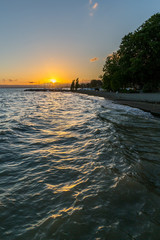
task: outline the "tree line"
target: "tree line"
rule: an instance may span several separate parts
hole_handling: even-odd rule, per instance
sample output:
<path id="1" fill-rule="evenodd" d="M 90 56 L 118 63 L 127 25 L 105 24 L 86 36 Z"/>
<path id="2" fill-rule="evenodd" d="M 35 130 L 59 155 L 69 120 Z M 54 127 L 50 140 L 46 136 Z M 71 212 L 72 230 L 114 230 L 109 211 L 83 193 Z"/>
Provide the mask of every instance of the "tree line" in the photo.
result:
<path id="1" fill-rule="evenodd" d="M 103 77 L 102 75 L 103 88 L 109 91 L 120 91 L 128 87 L 137 89 L 135 88 L 143 89 L 144 92 L 152 92 L 157 91 L 160 87 L 160 24 L 160 12 L 151 17 L 134 32 L 127 35 L 123 37 L 118 51 L 113 53 L 107 57 L 105 63 L 103 67 Z"/>
<path id="2" fill-rule="evenodd" d="M 100 90 L 98 89 L 102 87 L 102 81 L 100 80 L 96 80 L 94 79 L 92 80 L 88 83 L 81 83 L 80 85 L 79 80 L 79 78 L 76 78 L 78 79 L 72 81 L 70 88 L 71 91 L 77 91 L 78 88 L 84 89 L 85 88 L 94 88 L 96 90 Z"/>
<path id="3" fill-rule="evenodd" d="M 72 81 L 70 88 L 71 91 L 74 91 L 75 90 L 76 92 L 79 87 L 79 78 L 77 78 L 77 79 Z"/>

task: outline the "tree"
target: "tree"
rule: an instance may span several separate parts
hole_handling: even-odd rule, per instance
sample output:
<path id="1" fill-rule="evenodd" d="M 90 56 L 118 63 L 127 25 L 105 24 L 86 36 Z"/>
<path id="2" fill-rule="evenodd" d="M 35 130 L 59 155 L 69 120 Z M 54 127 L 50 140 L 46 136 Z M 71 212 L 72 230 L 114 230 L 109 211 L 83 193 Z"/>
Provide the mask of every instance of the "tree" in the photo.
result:
<path id="1" fill-rule="evenodd" d="M 160 13 L 154 15 L 137 29 L 134 33 L 130 33 L 122 39 L 122 43 L 121 43 L 119 52 L 120 58 L 120 63 L 125 75 L 129 76 L 132 81 L 132 83 L 137 84 L 143 87 L 146 83 L 151 82 L 150 86 L 157 88 L 159 84 L 160 74 L 160 62 L 159 58 L 160 46 Z"/>
<path id="2" fill-rule="evenodd" d="M 76 92 L 79 87 L 79 78 L 77 78 L 76 80 L 75 87 Z"/>
<path id="3" fill-rule="evenodd" d="M 103 76 L 103 82 L 104 88 L 114 90 L 115 82 L 117 86 L 116 88 L 121 88 L 128 86 L 134 86 L 139 85 L 142 89 L 143 87 L 149 91 L 153 91 L 157 90 L 160 86 L 160 59 L 159 55 L 160 49 L 160 13 L 157 13 L 150 18 L 143 24 L 134 32 L 127 35 L 123 37 L 118 51 L 107 58 L 105 64 L 103 68 L 104 75 Z M 119 87 L 118 87 L 117 83 L 119 83 Z"/>
<path id="4" fill-rule="evenodd" d="M 119 62 L 119 54 L 114 52 L 113 54 L 108 56 L 106 59 L 105 66 L 104 64 L 103 70 L 104 74 L 102 79 L 103 83 L 103 87 L 107 90 L 109 91 L 111 90 L 115 91 L 119 90 L 120 86 L 120 81 L 121 83 L 120 77 L 121 79 L 121 74 Z"/>
<path id="5" fill-rule="evenodd" d="M 96 80 L 94 79 L 92 80 L 88 83 L 83 83 L 78 86 L 79 87 L 83 88 L 81 89 L 86 88 L 91 88 L 100 89 L 98 88 L 102 87 L 102 81 L 100 80 Z"/>
<path id="6" fill-rule="evenodd" d="M 72 91 L 74 91 L 75 87 L 75 80 L 73 80 L 71 84 L 70 89 Z"/>
<path id="7" fill-rule="evenodd" d="M 91 79 L 90 86 L 92 88 L 100 88 L 102 85 L 102 81 L 101 80 L 97 80 L 93 79 L 92 81 Z"/>

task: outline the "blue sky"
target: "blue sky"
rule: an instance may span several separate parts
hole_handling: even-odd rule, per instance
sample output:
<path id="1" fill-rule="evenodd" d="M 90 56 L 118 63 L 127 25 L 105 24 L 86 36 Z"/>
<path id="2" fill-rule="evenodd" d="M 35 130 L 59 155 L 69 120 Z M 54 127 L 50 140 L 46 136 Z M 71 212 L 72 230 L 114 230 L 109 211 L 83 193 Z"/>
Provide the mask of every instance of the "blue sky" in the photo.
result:
<path id="1" fill-rule="evenodd" d="M 97 79 L 102 72 L 105 58 L 112 52 L 117 50 L 124 35 L 135 30 L 146 20 L 154 14 L 160 11 L 160 0 L 99 0 L 83 0 L 79 1 L 73 0 L 0 0 L 0 84 L 27 84 L 30 82 L 39 83 L 47 81 L 52 78 L 56 79 L 60 82 L 70 82 L 75 78 L 79 77 L 81 81 L 93 79 Z"/>

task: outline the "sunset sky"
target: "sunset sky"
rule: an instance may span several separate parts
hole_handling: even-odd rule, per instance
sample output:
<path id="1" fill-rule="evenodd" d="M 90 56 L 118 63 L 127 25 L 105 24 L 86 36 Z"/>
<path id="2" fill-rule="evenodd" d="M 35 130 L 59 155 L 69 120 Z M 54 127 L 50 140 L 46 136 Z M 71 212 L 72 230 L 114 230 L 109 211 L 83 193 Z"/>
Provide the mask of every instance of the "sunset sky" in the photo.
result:
<path id="1" fill-rule="evenodd" d="M 117 50 L 124 35 L 135 30 L 146 20 L 152 15 L 160 11 L 160 1 L 158 0 L 79 0 L 0 0 L 0 85 L 5 84 L 37 84 L 47 82 L 51 79 L 55 79 L 61 83 L 69 83 L 78 76 L 81 82 L 93 79 L 97 79 L 102 72 L 105 59 L 108 55 Z"/>

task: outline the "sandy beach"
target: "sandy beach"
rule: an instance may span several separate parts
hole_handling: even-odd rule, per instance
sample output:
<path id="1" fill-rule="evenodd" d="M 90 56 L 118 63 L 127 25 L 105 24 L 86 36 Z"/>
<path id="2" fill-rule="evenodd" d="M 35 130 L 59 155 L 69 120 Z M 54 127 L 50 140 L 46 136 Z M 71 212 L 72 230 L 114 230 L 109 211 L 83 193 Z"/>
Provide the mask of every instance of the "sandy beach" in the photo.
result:
<path id="1" fill-rule="evenodd" d="M 111 100 L 118 104 L 127 105 L 136 108 L 138 108 L 144 111 L 149 112 L 156 116 L 159 116 L 160 118 L 160 93 L 133 93 L 129 94 L 121 93 L 115 93 L 111 92 L 111 93 L 103 91 L 82 90 L 80 90 L 78 91 L 78 92 L 83 94 L 87 94 L 89 95 L 103 97 L 107 99 Z"/>

